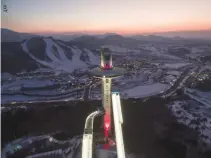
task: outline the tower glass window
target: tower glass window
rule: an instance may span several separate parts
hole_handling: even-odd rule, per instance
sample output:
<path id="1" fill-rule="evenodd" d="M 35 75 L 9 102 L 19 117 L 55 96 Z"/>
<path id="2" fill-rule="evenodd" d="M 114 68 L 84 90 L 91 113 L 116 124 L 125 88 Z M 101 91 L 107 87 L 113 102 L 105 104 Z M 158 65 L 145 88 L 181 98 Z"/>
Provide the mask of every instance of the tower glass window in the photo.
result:
<path id="1" fill-rule="evenodd" d="M 104 60 L 108 61 L 109 59 L 110 61 L 110 55 L 104 55 Z"/>
<path id="2" fill-rule="evenodd" d="M 110 82 L 109 81 L 109 79 L 106 79 L 106 83 Z"/>

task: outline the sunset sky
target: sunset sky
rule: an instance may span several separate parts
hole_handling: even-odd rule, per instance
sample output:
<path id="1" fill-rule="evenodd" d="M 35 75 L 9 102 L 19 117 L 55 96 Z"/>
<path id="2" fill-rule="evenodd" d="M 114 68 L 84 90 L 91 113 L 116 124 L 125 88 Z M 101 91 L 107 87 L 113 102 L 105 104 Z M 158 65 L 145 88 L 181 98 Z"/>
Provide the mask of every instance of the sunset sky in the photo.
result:
<path id="1" fill-rule="evenodd" d="M 43 33 L 54 33 L 77 32 L 102 33 L 109 32 L 114 32 L 122 34 L 148 33 L 157 32 L 192 30 L 207 30 L 211 29 L 211 0 L 3 0 L 8 7 L 8 13 L 2 13 L 2 28 L 8 28 L 20 32 Z"/>

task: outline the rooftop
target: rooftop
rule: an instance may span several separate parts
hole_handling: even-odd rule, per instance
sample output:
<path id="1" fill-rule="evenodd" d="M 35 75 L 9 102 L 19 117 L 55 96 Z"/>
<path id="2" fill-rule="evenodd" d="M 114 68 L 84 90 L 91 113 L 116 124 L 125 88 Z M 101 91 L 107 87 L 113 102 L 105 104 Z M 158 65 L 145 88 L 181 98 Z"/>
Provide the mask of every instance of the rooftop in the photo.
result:
<path id="1" fill-rule="evenodd" d="M 124 69 L 122 68 L 117 67 L 113 67 L 113 69 L 109 70 L 103 70 L 99 67 L 95 68 L 93 68 L 90 72 L 90 74 L 96 77 L 100 77 L 100 78 L 104 76 L 107 77 L 118 77 L 123 75 L 124 73 Z"/>

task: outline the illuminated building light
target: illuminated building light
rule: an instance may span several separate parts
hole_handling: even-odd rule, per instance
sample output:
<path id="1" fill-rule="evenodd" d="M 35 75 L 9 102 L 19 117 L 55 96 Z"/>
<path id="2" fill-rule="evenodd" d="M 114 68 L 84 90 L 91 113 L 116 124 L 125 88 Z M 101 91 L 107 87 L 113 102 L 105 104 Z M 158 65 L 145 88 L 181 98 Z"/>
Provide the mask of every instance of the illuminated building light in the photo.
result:
<path id="1" fill-rule="evenodd" d="M 52 136 L 51 138 L 50 136 L 49 141 L 52 142 L 53 140 Z"/>
<path id="2" fill-rule="evenodd" d="M 109 149 L 109 144 L 104 144 L 104 149 Z"/>
<path id="3" fill-rule="evenodd" d="M 104 133 L 105 137 L 108 137 L 109 132 L 108 129 L 104 129 Z"/>
<path id="4" fill-rule="evenodd" d="M 107 138 L 110 130 L 110 126 L 111 125 L 110 121 L 111 123 L 110 119 L 110 115 L 108 114 L 108 110 L 107 112 L 104 116 L 104 133 Z"/>
<path id="5" fill-rule="evenodd" d="M 107 129 L 108 129 L 110 125 L 109 123 L 105 123 L 106 130 Z"/>

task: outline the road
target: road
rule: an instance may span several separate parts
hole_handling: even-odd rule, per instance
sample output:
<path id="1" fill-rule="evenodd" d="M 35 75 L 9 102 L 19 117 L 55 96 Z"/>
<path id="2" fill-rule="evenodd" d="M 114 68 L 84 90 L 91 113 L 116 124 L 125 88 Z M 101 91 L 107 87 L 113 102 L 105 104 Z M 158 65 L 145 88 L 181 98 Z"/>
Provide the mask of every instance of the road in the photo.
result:
<path id="1" fill-rule="evenodd" d="M 164 96 L 164 97 L 169 95 L 170 94 L 174 93 L 177 89 L 181 88 L 185 82 L 189 77 L 189 75 L 190 71 L 194 69 L 196 67 L 191 66 L 189 67 L 184 71 L 182 73 L 178 80 L 177 79 L 173 86 L 169 89 L 162 93 L 160 93 L 157 95 L 154 96 Z"/>
<path id="2" fill-rule="evenodd" d="M 5 103 L 3 104 L 9 104 L 13 105 L 18 104 L 16 105 L 21 104 L 31 104 L 44 103 L 59 102 L 66 102 L 76 100 L 80 100 L 84 98 L 77 97 L 80 95 L 81 92 L 82 94 L 84 89 L 77 89 L 79 90 L 74 90 L 73 92 L 66 94 L 61 95 L 61 94 L 57 96 L 50 98 L 46 98 L 44 94 L 41 98 L 40 96 L 40 99 L 35 100 L 21 101 L 17 101 Z M 41 99 L 43 98 L 46 100 Z"/>

